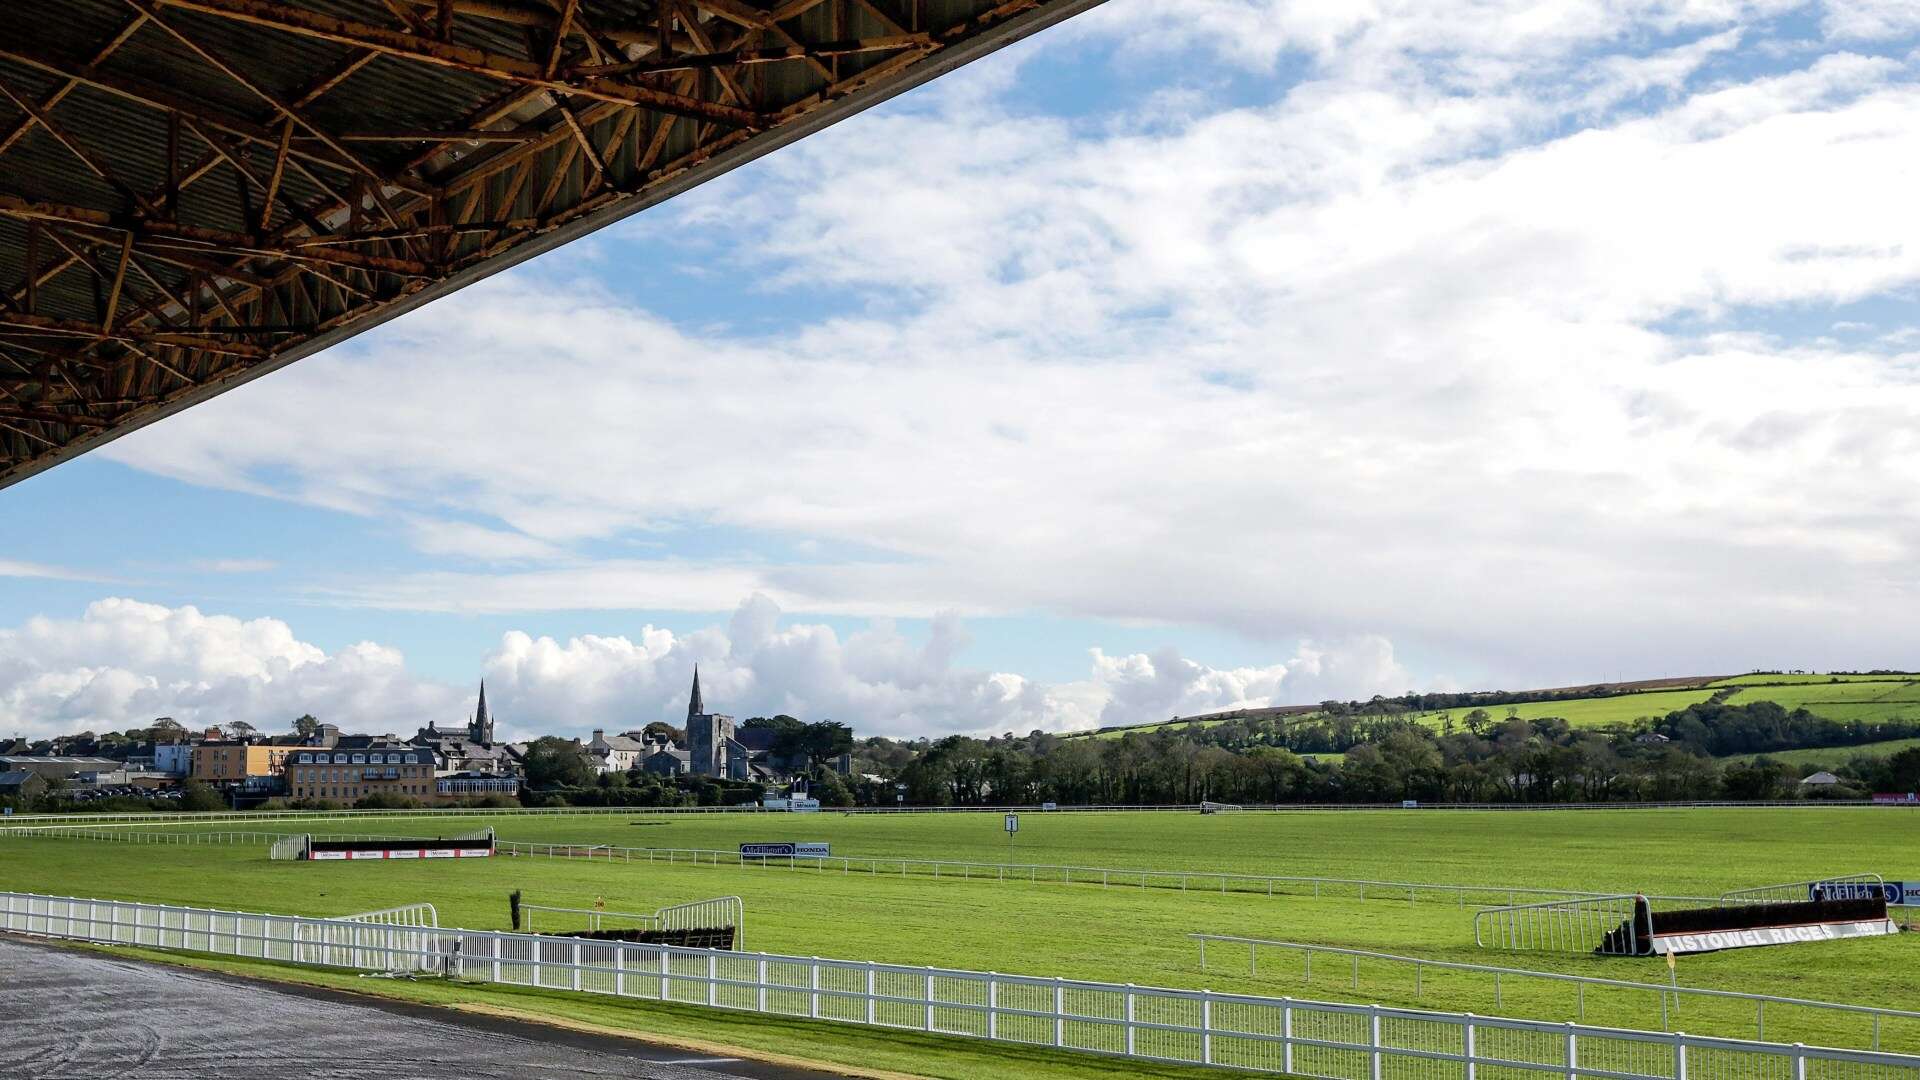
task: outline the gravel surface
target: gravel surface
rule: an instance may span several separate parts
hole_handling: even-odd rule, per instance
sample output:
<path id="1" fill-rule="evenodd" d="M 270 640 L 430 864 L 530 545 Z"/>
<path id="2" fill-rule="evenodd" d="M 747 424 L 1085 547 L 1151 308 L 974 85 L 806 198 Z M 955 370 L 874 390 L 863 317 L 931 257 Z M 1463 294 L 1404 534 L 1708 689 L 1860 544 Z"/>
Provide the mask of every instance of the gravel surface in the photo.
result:
<path id="1" fill-rule="evenodd" d="M 798 1069 L 405 1004 L 372 1002 L 330 990 L 283 986 L 0 937 L 0 1078 L 27 1080 L 270 1078 L 277 1080 L 552 1080 L 611 1077 L 657 1080 L 825 1080 L 833 1074 Z"/>

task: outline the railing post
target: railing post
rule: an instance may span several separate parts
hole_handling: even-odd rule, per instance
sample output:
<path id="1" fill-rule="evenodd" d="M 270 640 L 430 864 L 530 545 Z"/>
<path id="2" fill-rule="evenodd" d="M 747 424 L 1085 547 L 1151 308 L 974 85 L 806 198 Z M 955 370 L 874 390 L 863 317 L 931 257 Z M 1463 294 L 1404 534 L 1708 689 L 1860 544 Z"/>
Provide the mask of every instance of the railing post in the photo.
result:
<path id="1" fill-rule="evenodd" d="M 1806 1063 L 1805 1046 L 1801 1043 L 1795 1043 L 1793 1047 L 1792 1080 L 1806 1080 Z"/>
<path id="2" fill-rule="evenodd" d="M 717 964 L 717 953 L 709 951 L 707 959 L 707 1004 L 711 1007 L 717 1005 L 717 985 L 718 981 Z"/>
<path id="3" fill-rule="evenodd" d="M 1674 1032 L 1674 1080 L 1687 1080 L 1688 1074 L 1688 1046 L 1684 1033 Z"/>
<path id="4" fill-rule="evenodd" d="M 614 992 L 617 997 L 625 994 L 625 981 L 624 960 L 626 949 L 624 945 L 616 945 L 614 953 Z"/>
<path id="5" fill-rule="evenodd" d="M 1577 1080 L 1579 1065 L 1577 1041 L 1577 1029 L 1575 1024 L 1569 1022 L 1566 1026 L 1565 1039 L 1565 1070 L 1566 1080 Z"/>
<path id="6" fill-rule="evenodd" d="M 1203 989 L 1201 1001 L 1201 1040 L 1202 1064 L 1212 1064 L 1212 997 L 1210 989 Z"/>
<path id="7" fill-rule="evenodd" d="M 987 999 L 987 1038 L 992 1039 L 997 1039 L 998 998 L 998 990 L 997 973 L 989 972 L 986 977 Z"/>
<path id="8" fill-rule="evenodd" d="M 581 946 L 577 938 L 571 947 L 571 975 L 570 984 L 572 990 L 577 991 L 581 989 Z"/>
<path id="9" fill-rule="evenodd" d="M 816 956 L 811 958 L 810 969 L 810 1017 L 818 1019 L 820 1012 L 820 959 Z"/>
<path id="10" fill-rule="evenodd" d="M 1294 1058 L 1293 1021 L 1292 1003 L 1290 997 L 1282 997 L 1281 1002 L 1281 1026 L 1283 1063 L 1282 1072 L 1292 1074 L 1294 1070 L 1293 1064 Z"/>
<path id="11" fill-rule="evenodd" d="M 1053 1029 L 1053 1045 L 1057 1048 L 1063 1046 L 1064 1024 L 1064 997 L 1063 980 L 1057 976 L 1054 981 L 1053 1002 L 1054 1022 Z"/>
<path id="12" fill-rule="evenodd" d="M 491 936 L 490 981 L 497 984 L 501 982 L 501 963 L 502 939 L 497 933 Z"/>
<path id="13" fill-rule="evenodd" d="M 1383 1072 L 1380 1006 L 1372 1003 L 1369 1007 L 1369 1020 L 1370 1074 L 1371 1080 L 1381 1080 Z"/>
<path id="14" fill-rule="evenodd" d="M 870 962 L 865 970 L 865 988 L 866 996 L 865 1005 L 866 1023 L 873 1026 L 876 1022 L 876 970 Z"/>
<path id="15" fill-rule="evenodd" d="M 1465 1061 L 1464 1080 L 1475 1080 L 1477 1071 L 1476 1037 L 1473 1013 L 1465 1013 L 1464 1018 L 1464 1044 L 1463 1048 Z"/>
<path id="16" fill-rule="evenodd" d="M 1135 1001 L 1134 984 L 1127 983 L 1125 993 L 1125 1052 L 1129 1057 L 1134 1056 L 1136 1050 Z"/>
<path id="17" fill-rule="evenodd" d="M 924 1008 L 924 1021 L 923 1030 L 929 1033 L 934 1032 L 934 975 L 929 969 L 924 976 L 924 988 L 923 992 Z"/>

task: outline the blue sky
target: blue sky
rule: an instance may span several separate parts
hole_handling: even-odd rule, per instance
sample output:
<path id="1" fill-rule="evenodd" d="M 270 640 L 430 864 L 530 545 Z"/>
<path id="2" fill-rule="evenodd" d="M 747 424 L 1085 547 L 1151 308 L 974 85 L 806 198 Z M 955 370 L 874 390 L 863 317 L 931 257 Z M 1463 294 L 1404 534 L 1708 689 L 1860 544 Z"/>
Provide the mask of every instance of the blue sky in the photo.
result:
<path id="1" fill-rule="evenodd" d="M 697 661 L 712 701 L 743 715 L 780 709 L 892 734 L 1073 728 L 1217 708 L 1434 687 L 1538 685 L 1745 669 L 1915 665 L 1920 243 L 1920 19 L 1908 3 L 1393 3 L 1372 8 L 1233 0 L 1110 4 L 605 232 L 3 492 L 0 567 L 0 734 L 134 724 L 165 714 L 278 727 L 302 711 L 380 731 L 458 716 L 482 674 L 510 729 L 577 731 L 672 716 Z"/>

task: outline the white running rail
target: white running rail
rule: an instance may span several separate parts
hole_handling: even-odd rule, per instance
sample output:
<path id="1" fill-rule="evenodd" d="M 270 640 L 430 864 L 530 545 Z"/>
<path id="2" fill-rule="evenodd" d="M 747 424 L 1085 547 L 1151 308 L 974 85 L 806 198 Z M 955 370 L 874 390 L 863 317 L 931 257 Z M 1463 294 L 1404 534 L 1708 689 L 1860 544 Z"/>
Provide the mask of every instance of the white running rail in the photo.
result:
<path id="1" fill-rule="evenodd" d="M 1385 1007 L 769 954 L 740 953 L 496 932 L 385 927 L 318 919 L 18 893 L 0 893 L 0 929 L 43 936 L 257 957 L 275 961 L 377 970 L 443 970 L 453 978 L 618 996 L 1157 1061 L 1341 1080 L 1474 1080 L 1531 1076 L 1569 1080 L 1920 1080 L 1920 1057 Z M 376 935 L 376 940 L 349 947 L 324 941 L 343 928 Z"/>
<path id="2" fill-rule="evenodd" d="M 1637 955 L 1639 927 L 1635 917 L 1636 895 L 1621 895 L 1552 901 L 1483 909 L 1474 915 L 1474 939 L 1477 947 L 1512 950 Z M 1624 927 L 1627 933 L 1616 938 L 1610 933 Z"/>
<path id="3" fill-rule="evenodd" d="M 1870 898 L 1884 895 L 1884 878 L 1880 874 L 1864 873 L 1822 878 L 1732 891 L 1721 895 L 1718 901 L 1719 906 L 1771 903 L 1803 903 L 1814 899 L 1816 890 L 1834 894 L 1832 898 Z"/>
<path id="4" fill-rule="evenodd" d="M 437 910 L 433 904 L 426 902 L 412 904 L 336 917 L 336 921 L 363 923 L 378 925 L 413 927 L 438 928 Z"/>
<path id="5" fill-rule="evenodd" d="M 1494 1007 L 1502 1007 L 1502 978 L 1543 980 L 1576 985 L 1576 1020 L 1585 1021 L 1587 987 L 1621 989 L 1655 994 L 1659 999 L 1661 1030 L 1670 1029 L 1669 997 L 1677 1010 L 1680 996 L 1753 1004 L 1755 1039 L 1766 1039 L 1767 1008 L 1804 1009 L 1871 1018 L 1870 1049 L 1880 1049 L 1883 1023 L 1902 1023 L 1902 1032 L 1920 1034 L 1920 1011 L 1735 991 L 1680 986 L 1675 982 L 1664 984 L 1437 960 L 1367 950 L 1231 935 L 1191 932 L 1187 937 L 1198 942 L 1200 967 L 1207 971 L 1209 943 L 1247 947 L 1248 975 L 1258 975 L 1260 949 L 1273 949 L 1302 955 L 1304 981 L 1310 985 L 1313 977 L 1313 958 L 1318 955 L 1351 960 L 1351 986 L 1359 986 L 1361 960 L 1371 968 L 1386 967 L 1411 968 L 1413 998 L 1418 1001 L 1423 991 L 1423 972 L 1458 972 L 1490 976 Z"/>
<path id="6" fill-rule="evenodd" d="M 603 908 L 580 908 L 522 903 L 519 908 L 526 915 L 525 928 L 528 933 L 535 932 L 533 912 L 584 916 L 588 931 L 601 931 L 609 918 L 634 924 L 643 929 L 671 931 L 706 930 L 734 927 L 734 949 L 744 946 L 744 903 L 739 896 L 724 896 L 664 907 L 651 914 L 608 910 Z"/>

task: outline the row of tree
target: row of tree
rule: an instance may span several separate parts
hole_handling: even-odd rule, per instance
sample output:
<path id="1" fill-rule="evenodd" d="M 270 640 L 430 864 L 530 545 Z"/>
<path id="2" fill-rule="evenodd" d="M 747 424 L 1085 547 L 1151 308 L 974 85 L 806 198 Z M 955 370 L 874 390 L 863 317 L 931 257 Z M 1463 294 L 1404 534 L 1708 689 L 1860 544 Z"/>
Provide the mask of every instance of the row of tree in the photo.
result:
<path id="1" fill-rule="evenodd" d="M 1920 791 L 1920 749 L 1885 757 L 1856 755 L 1839 769 L 1839 785 L 1802 786 L 1802 769 L 1780 761 L 1715 760 L 1719 757 L 1814 747 L 1846 747 L 1918 733 L 1914 724 L 1842 724 L 1766 701 L 1736 706 L 1718 702 L 1691 707 L 1650 722 L 1604 730 L 1572 728 L 1563 718 L 1497 720 L 1479 709 L 1445 731 L 1389 717 L 1315 717 L 1305 721 L 1238 719 L 1210 725 L 1173 725 L 1107 738 L 1065 738 L 1039 732 L 983 739 L 955 736 L 929 741 L 864 740 L 856 757 L 857 771 L 892 778 L 853 784 L 855 799 L 863 805 L 893 805 L 899 795 L 913 805 L 1077 804 L 1308 803 L 1375 803 L 1410 799 L 1451 802 L 1579 802 L 1862 797 L 1875 791 Z M 1309 755 L 1324 746 L 1327 758 Z"/>

